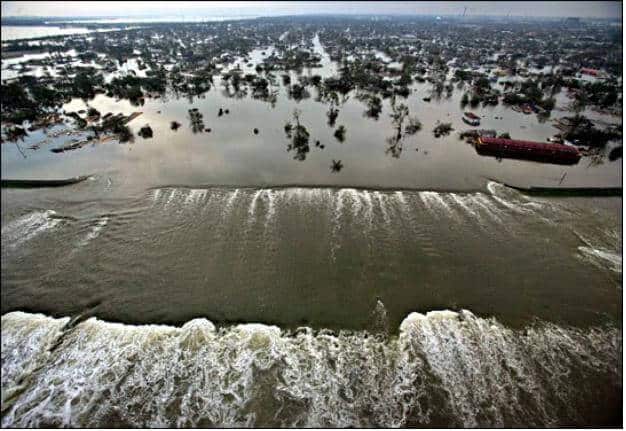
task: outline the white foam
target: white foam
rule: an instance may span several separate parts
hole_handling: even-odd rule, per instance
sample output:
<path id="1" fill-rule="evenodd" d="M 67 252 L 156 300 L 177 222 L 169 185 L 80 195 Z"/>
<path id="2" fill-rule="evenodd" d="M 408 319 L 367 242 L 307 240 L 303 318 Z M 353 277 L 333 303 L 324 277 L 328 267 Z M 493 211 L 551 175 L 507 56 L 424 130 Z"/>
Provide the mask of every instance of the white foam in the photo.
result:
<path id="1" fill-rule="evenodd" d="M 178 191 L 176 190 L 178 189 L 172 189 L 172 190 L 165 204 L 166 209 L 170 204 L 176 195 Z"/>
<path id="2" fill-rule="evenodd" d="M 363 201 L 366 207 L 366 212 L 365 212 L 368 223 L 371 226 L 373 222 L 373 215 L 374 211 L 373 202 L 371 195 L 367 190 L 362 190 L 359 194 L 359 198 Z"/>
<path id="3" fill-rule="evenodd" d="M 453 193 L 450 194 L 451 199 L 461 207 L 465 212 L 469 214 L 478 221 L 480 225 L 484 225 L 484 221 L 478 212 L 471 208 L 469 204 L 465 202 L 466 198 L 464 197 Z"/>
<path id="4" fill-rule="evenodd" d="M 347 190 L 345 189 L 341 189 L 336 193 L 335 206 L 334 210 L 335 220 L 336 224 L 338 224 L 341 217 L 343 213 L 344 201 L 344 199 L 347 194 Z"/>
<path id="5" fill-rule="evenodd" d="M 617 273 L 622 273 L 622 263 L 621 246 L 619 236 L 616 231 L 606 229 L 603 233 L 606 241 L 602 241 L 602 235 L 595 237 L 593 241 L 587 238 L 586 236 L 575 230 L 574 233 L 585 245 L 579 246 L 580 256 L 595 266 L 604 269 L 608 269 Z"/>
<path id="6" fill-rule="evenodd" d="M 538 215 L 540 219 L 549 224 L 554 225 L 555 222 L 545 217 L 536 211 L 544 209 L 545 203 L 531 201 L 525 196 L 501 184 L 494 182 L 489 182 L 487 186 L 492 198 L 506 208 L 518 214 L 533 214 Z M 565 211 L 570 212 L 567 209 L 555 202 L 551 202 L 548 206 L 560 212 Z"/>
<path id="7" fill-rule="evenodd" d="M 188 192 L 184 202 L 185 205 L 188 205 L 192 204 L 196 205 L 202 202 L 204 198 L 205 198 L 207 193 L 207 189 L 190 189 Z"/>
<path id="8" fill-rule="evenodd" d="M 350 201 L 353 219 L 357 218 L 362 208 L 362 204 L 357 189 L 344 189 L 349 198 Z"/>
<path id="9" fill-rule="evenodd" d="M 304 200 L 302 199 L 305 194 L 306 189 L 295 187 L 293 188 L 289 188 L 287 191 L 288 196 L 290 201 L 294 200 L 299 201 L 297 202 Z"/>
<path id="10" fill-rule="evenodd" d="M 9 223 L 1 229 L 2 243 L 12 248 L 30 240 L 40 234 L 57 226 L 61 221 L 61 219 L 53 217 L 57 213 L 52 210 L 47 210 L 43 211 L 35 211 L 27 214 Z"/>
<path id="11" fill-rule="evenodd" d="M 344 202 L 344 198 L 348 193 L 346 189 L 340 189 L 336 194 L 333 216 L 333 221 L 331 237 L 331 244 L 330 257 L 333 262 L 336 260 L 336 250 L 340 248 L 338 233 L 342 225 L 341 220 L 343 213 Z"/>
<path id="12" fill-rule="evenodd" d="M 389 200 L 393 203 L 392 207 L 397 208 L 397 212 L 403 222 L 406 223 L 409 228 L 415 229 L 415 217 L 414 212 L 409 204 L 406 197 L 402 191 L 397 191 L 389 196 Z"/>
<path id="13" fill-rule="evenodd" d="M 612 271 L 618 273 L 622 273 L 622 255 L 605 249 L 596 248 L 585 246 L 579 246 L 578 250 L 584 254 L 591 262 L 602 267 L 607 267 Z"/>
<path id="14" fill-rule="evenodd" d="M 397 201 L 399 202 L 401 206 L 404 210 L 408 211 L 408 204 L 405 197 L 403 192 L 401 191 L 397 191 L 394 193 L 394 197 L 395 195 Z"/>
<path id="15" fill-rule="evenodd" d="M 248 211 L 248 223 L 250 224 L 254 222 L 254 218 L 257 204 L 257 202 L 259 198 L 263 192 L 263 190 L 257 190 L 253 196 Z"/>
<path id="16" fill-rule="evenodd" d="M 275 203 L 276 197 L 281 191 L 272 192 L 274 191 L 267 189 L 264 194 L 267 200 L 268 204 L 268 209 L 266 215 L 265 225 L 265 229 L 267 229 L 268 225 L 275 215 L 276 209 Z"/>
<path id="17" fill-rule="evenodd" d="M 240 192 L 239 188 L 234 190 L 234 191 L 230 192 L 228 199 L 224 208 L 224 217 L 228 217 L 232 211 L 236 200 Z"/>
<path id="18" fill-rule="evenodd" d="M 99 236 L 102 229 L 108 224 L 109 218 L 105 216 L 103 217 L 94 225 L 81 242 L 82 247 Z"/>
<path id="19" fill-rule="evenodd" d="M 47 349 L 54 340 L 59 336 L 61 328 L 68 322 L 70 318 L 56 319 L 39 314 L 32 314 L 20 312 L 13 312 L 2 317 L 2 368 L 1 379 L 3 391 L 3 402 L 4 400 L 4 391 L 11 383 L 15 383 L 18 378 L 29 366 L 38 362 L 36 356 Z M 10 335 L 5 338 L 5 334 Z"/>
<path id="20" fill-rule="evenodd" d="M 457 213 L 447 201 L 442 197 L 440 193 L 428 191 L 424 191 L 419 193 L 420 198 L 427 209 L 432 214 L 437 217 L 441 214 L 451 217 L 457 221 L 459 221 L 459 217 Z"/>
<path id="21" fill-rule="evenodd" d="M 161 194 L 161 189 L 157 189 L 159 188 L 155 189 L 154 189 L 152 193 L 152 197 L 153 203 L 156 203 L 158 200 Z"/>
<path id="22" fill-rule="evenodd" d="M 487 188 L 491 194 L 492 198 L 498 202 L 505 207 L 515 212 L 520 213 L 528 213 L 532 211 L 521 206 L 523 204 L 516 204 L 498 196 L 498 192 L 500 192 L 499 188 L 504 187 L 498 183 L 492 182 L 487 183 Z"/>
<path id="23" fill-rule="evenodd" d="M 487 215 L 497 222 L 501 224 L 503 223 L 502 212 L 495 206 L 493 202 L 489 200 L 486 196 L 481 193 L 476 193 L 469 196 L 470 200 L 476 205 L 477 205 L 483 209 Z"/>
<path id="24" fill-rule="evenodd" d="M 542 323 L 520 330 L 509 329 L 495 320 L 478 318 L 468 311 L 455 312 L 445 310 L 426 313 L 412 313 L 403 320 L 398 337 L 375 337 L 368 333 L 343 331 L 337 334 L 303 328 L 292 334 L 272 325 L 247 324 L 218 329 L 206 319 L 196 319 L 179 328 L 160 325 L 133 326 L 88 319 L 65 333 L 60 344 L 56 342 L 67 319 L 53 319 L 22 313 L 10 313 L 2 316 L 2 368 L 3 426 L 75 426 L 94 427 L 115 424 L 131 427 L 178 426 L 372 427 L 381 426 L 554 426 L 584 422 L 585 409 L 575 407 L 594 402 L 598 392 L 616 396 L 621 393 L 620 362 L 621 331 L 617 328 L 575 329 Z M 607 372 L 611 380 L 596 381 Z"/>
<path id="25" fill-rule="evenodd" d="M 377 191 L 374 191 L 373 193 L 379 204 L 379 206 L 385 222 L 388 225 L 391 221 L 386 204 L 386 196 L 385 196 L 381 193 Z"/>

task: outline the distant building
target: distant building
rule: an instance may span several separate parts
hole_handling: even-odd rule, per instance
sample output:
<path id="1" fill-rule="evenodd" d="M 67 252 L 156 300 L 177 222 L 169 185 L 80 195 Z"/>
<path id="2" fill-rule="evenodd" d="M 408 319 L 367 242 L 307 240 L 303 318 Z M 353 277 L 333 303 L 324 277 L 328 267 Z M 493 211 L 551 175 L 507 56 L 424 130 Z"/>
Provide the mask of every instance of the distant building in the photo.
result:
<path id="1" fill-rule="evenodd" d="M 596 69 L 586 68 L 581 68 L 580 73 L 596 77 L 600 75 L 601 72 L 600 71 Z"/>

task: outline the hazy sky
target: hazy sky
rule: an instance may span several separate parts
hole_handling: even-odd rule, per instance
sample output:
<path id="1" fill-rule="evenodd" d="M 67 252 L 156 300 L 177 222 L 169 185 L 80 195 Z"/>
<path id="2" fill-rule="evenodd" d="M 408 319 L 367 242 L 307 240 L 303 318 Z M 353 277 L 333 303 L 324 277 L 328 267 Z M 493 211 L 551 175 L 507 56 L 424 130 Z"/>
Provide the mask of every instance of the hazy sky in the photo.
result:
<path id="1" fill-rule="evenodd" d="M 465 2 L 459 1 L 441 2 L 437 1 L 409 2 L 281 2 L 274 1 L 262 2 L 239 2 L 213 1 L 209 2 L 157 1 L 144 2 L 140 1 L 109 2 L 103 1 L 78 1 L 74 2 L 50 1 L 1 1 L 2 16 L 61 16 L 65 17 L 80 16 L 189 16 L 204 17 L 214 16 L 303 14 L 332 13 L 365 14 L 414 14 L 437 15 L 457 15 L 463 12 L 464 6 L 468 8 L 467 15 L 499 15 L 559 17 L 564 16 L 621 18 L 621 2 L 603 1 L 559 2 L 539 2 L 517 1 L 513 2 L 471 1 Z"/>

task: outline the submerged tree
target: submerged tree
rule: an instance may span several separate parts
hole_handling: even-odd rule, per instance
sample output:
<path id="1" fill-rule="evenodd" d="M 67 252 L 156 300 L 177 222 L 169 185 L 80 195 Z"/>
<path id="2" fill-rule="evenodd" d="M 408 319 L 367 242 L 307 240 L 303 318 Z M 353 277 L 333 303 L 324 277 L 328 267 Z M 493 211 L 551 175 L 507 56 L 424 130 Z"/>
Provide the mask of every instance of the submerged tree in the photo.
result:
<path id="1" fill-rule="evenodd" d="M 334 173 L 341 171 L 341 170 L 343 167 L 341 160 L 339 160 L 337 161 L 333 159 L 332 161 L 331 170 Z"/>
<path id="2" fill-rule="evenodd" d="M 329 109 L 326 114 L 328 120 L 328 124 L 330 127 L 334 127 L 337 118 L 339 114 L 339 110 L 337 107 L 339 104 L 339 97 L 337 93 L 333 91 L 328 90 L 322 87 L 318 88 L 318 98 L 320 102 L 325 102 L 329 103 Z"/>
<path id="3" fill-rule="evenodd" d="M 290 122 L 287 122 L 284 127 L 285 132 L 288 138 L 290 139 L 292 138 L 292 134 L 293 126 Z"/>
<path id="4" fill-rule="evenodd" d="M 144 139 L 152 138 L 153 136 L 153 132 L 151 128 L 147 123 L 146 125 L 141 128 L 138 133 L 138 135 Z"/>
<path id="5" fill-rule="evenodd" d="M 289 87 L 289 91 L 288 93 L 290 98 L 292 98 L 297 102 L 310 97 L 310 95 L 306 88 L 302 85 L 298 84 L 294 84 Z"/>
<path id="6" fill-rule="evenodd" d="M 448 135 L 452 130 L 454 130 L 451 123 L 440 123 L 433 129 L 433 133 L 436 138 L 437 138 Z"/>
<path id="7" fill-rule="evenodd" d="M 309 138 L 310 136 L 308 130 L 300 122 L 300 110 L 295 109 L 293 113 L 293 117 L 295 124 L 295 126 L 288 122 L 285 126 L 285 131 L 288 138 L 291 139 L 291 143 L 287 147 L 287 151 L 295 150 L 296 152 L 294 159 L 301 161 L 306 160 L 306 154 L 310 151 L 309 142 Z"/>
<path id="8" fill-rule="evenodd" d="M 405 119 L 409 114 L 409 109 L 404 103 L 396 104 L 396 97 L 392 97 L 391 101 L 391 105 L 392 111 L 390 116 L 392 120 L 392 124 L 396 127 L 397 135 L 401 137 L 402 131 L 402 125 Z"/>
<path id="9" fill-rule="evenodd" d="M 328 124 L 330 127 L 334 127 L 337 118 L 339 113 L 339 110 L 332 105 L 331 105 L 326 115 L 327 115 L 328 119 Z"/>
<path id="10" fill-rule="evenodd" d="M 334 135 L 334 136 L 339 142 L 343 143 L 345 140 L 346 129 L 345 126 L 341 125 L 335 130 Z"/>
<path id="11" fill-rule="evenodd" d="M 373 95 L 373 96 L 368 97 L 366 114 L 368 117 L 378 119 L 380 114 L 382 111 L 382 100 L 377 96 Z"/>
<path id="12" fill-rule="evenodd" d="M 403 146 L 403 138 L 408 135 L 413 135 L 422 129 L 422 123 L 415 117 L 409 117 L 409 109 L 404 103 L 396 104 L 396 98 L 392 96 L 391 103 L 392 111 L 390 115 L 393 124 L 395 128 L 395 133 L 386 139 L 387 145 L 385 152 L 395 158 L 399 158 L 402 152 Z M 403 130 L 403 125 L 407 117 L 409 121 L 406 127 Z"/>
<path id="13" fill-rule="evenodd" d="M 462 109 L 466 107 L 469 102 L 469 97 L 467 92 L 463 93 L 462 97 L 460 101 L 460 105 Z"/>
<path id="14" fill-rule="evenodd" d="M 120 143 L 133 142 L 134 140 L 134 136 L 132 132 L 128 126 L 124 124 L 117 124 L 113 130 L 117 135 Z"/>
<path id="15" fill-rule="evenodd" d="M 204 129 L 203 114 L 199 112 L 197 108 L 193 108 L 188 111 L 190 120 L 190 126 L 193 133 L 202 132 Z M 221 112 L 221 107 L 220 110 Z"/>
<path id="16" fill-rule="evenodd" d="M 420 130 L 421 130 L 422 126 L 421 122 L 415 117 L 410 117 L 407 125 L 405 128 L 405 134 L 408 135 L 412 135 L 416 133 Z"/>

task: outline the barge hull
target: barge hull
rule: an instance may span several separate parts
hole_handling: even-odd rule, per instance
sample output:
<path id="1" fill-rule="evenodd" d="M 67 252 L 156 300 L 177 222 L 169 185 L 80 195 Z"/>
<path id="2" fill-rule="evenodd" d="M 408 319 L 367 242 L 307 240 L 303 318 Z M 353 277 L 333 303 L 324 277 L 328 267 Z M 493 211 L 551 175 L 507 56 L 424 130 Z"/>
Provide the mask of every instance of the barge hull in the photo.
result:
<path id="1" fill-rule="evenodd" d="M 513 140 L 509 139 L 498 138 L 480 137 L 475 146 L 477 153 L 482 155 L 493 156 L 499 158 L 508 158 L 525 160 L 556 164 L 569 165 L 573 165 L 578 163 L 581 157 L 580 152 L 575 148 L 570 146 L 558 144 L 546 144 L 538 142 Z"/>

